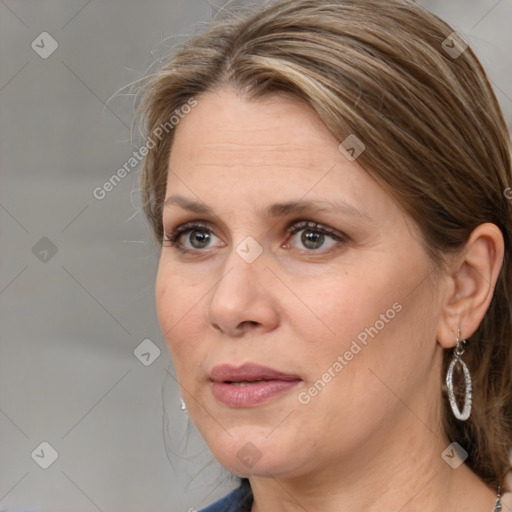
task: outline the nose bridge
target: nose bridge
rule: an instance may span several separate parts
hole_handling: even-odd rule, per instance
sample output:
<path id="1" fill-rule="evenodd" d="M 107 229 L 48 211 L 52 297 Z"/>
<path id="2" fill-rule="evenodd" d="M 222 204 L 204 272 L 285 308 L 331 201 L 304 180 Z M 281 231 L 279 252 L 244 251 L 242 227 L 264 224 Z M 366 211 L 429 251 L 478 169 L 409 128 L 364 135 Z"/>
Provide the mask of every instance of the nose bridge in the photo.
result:
<path id="1" fill-rule="evenodd" d="M 236 333 L 242 323 L 260 324 L 269 327 L 276 322 L 276 314 L 271 293 L 267 286 L 268 270 L 262 248 L 258 242 L 250 237 L 246 237 L 232 248 L 224 263 L 222 276 L 213 290 L 209 304 L 209 322 L 224 332 Z"/>
<path id="2" fill-rule="evenodd" d="M 244 238 L 242 241 L 232 247 L 223 265 L 223 276 L 217 286 L 215 287 L 214 294 L 221 293 L 234 293 L 237 299 L 237 302 L 246 301 L 257 292 L 256 287 L 262 284 L 263 274 L 266 272 L 262 246 L 255 239 L 249 236 Z M 231 299 L 228 295 L 225 299 Z"/>

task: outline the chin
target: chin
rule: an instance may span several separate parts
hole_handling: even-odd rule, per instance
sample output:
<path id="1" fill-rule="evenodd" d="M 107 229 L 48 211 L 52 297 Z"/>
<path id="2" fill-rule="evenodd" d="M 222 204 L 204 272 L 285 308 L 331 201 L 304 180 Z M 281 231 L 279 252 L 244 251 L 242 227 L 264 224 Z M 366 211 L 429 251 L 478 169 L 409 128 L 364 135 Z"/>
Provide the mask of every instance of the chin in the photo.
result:
<path id="1" fill-rule="evenodd" d="M 303 462 L 296 460 L 297 455 L 301 451 L 293 440 L 294 435 L 268 437 L 268 429 L 264 432 L 245 427 L 230 429 L 229 434 L 225 432 L 222 437 L 206 438 L 209 447 L 215 457 L 221 465 L 234 474 L 241 477 L 261 476 L 292 475 L 299 468 L 303 467 Z"/>

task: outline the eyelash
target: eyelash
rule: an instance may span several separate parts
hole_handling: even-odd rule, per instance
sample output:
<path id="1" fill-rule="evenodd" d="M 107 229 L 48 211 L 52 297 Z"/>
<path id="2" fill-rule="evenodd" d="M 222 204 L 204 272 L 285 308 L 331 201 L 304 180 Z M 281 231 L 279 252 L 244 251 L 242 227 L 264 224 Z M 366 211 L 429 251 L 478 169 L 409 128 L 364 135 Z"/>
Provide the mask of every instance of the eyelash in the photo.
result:
<path id="1" fill-rule="evenodd" d="M 177 227 L 170 233 L 164 235 L 168 238 L 163 239 L 172 247 L 183 253 L 194 253 L 205 252 L 207 250 L 184 248 L 179 239 L 185 234 L 195 230 L 205 232 L 211 235 L 212 231 L 207 225 L 197 222 L 186 223 Z M 348 243 L 348 237 L 326 226 L 310 221 L 297 221 L 290 225 L 286 231 L 286 235 L 291 237 L 300 231 L 307 229 L 321 234 L 326 235 L 343 244 Z M 304 249 L 307 253 L 320 252 L 321 250 Z"/>

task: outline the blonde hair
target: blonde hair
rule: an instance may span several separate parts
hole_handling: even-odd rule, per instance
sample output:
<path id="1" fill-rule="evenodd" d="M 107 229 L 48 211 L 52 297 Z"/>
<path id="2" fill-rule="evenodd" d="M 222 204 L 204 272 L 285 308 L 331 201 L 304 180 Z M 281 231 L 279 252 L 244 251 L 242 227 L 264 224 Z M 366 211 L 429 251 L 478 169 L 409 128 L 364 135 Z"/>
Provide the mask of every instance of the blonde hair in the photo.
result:
<path id="1" fill-rule="evenodd" d="M 443 268 L 445 255 L 462 249 L 474 227 L 490 221 L 502 229 L 507 252 L 489 309 L 475 334 L 471 337 L 464 357 L 473 378 L 473 410 L 468 422 L 456 421 L 444 396 L 442 424 L 448 437 L 469 451 L 468 466 L 487 483 L 496 485 L 510 468 L 508 452 L 512 445 L 511 266 L 512 216 L 511 203 L 503 194 L 511 182 L 510 140 L 500 108 L 482 66 L 471 49 L 457 43 L 460 55 L 446 51 L 458 41 L 449 25 L 413 2 L 397 0 L 288 0 L 263 4 L 247 12 L 227 14 L 208 25 L 206 31 L 187 42 L 158 72 L 147 79 L 142 90 L 139 112 L 147 133 L 152 134 L 188 101 L 216 88 L 232 87 L 249 99 L 282 92 L 311 106 L 340 142 L 352 133 L 366 145 L 357 162 L 387 190 L 420 227 L 426 252 L 438 270 Z M 158 242 L 163 241 L 162 205 L 165 198 L 168 160 L 173 138 L 172 129 L 149 151 L 142 165 L 141 182 L 143 208 Z M 451 352 L 446 350 L 441 380 L 446 372 Z"/>

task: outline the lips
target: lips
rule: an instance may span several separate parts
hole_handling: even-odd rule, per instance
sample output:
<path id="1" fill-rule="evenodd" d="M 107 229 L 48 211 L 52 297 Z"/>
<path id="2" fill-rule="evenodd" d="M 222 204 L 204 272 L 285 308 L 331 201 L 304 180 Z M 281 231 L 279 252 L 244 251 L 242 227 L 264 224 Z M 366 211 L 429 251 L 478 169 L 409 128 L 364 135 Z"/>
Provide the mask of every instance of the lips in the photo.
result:
<path id="1" fill-rule="evenodd" d="M 288 374 L 260 365 L 251 363 L 247 363 L 239 367 L 235 367 L 230 365 L 222 365 L 214 367 L 210 374 L 210 379 L 215 382 L 248 382 L 262 380 L 281 380 L 285 381 L 298 380 L 302 380 L 297 376 L 292 374 Z"/>
<path id="2" fill-rule="evenodd" d="M 303 380 L 295 374 L 289 374 L 256 364 L 247 363 L 239 367 L 228 365 L 221 365 L 213 368 L 210 375 L 212 393 L 218 401 L 230 407 L 237 408 L 257 406 L 270 399 L 288 391 Z"/>

